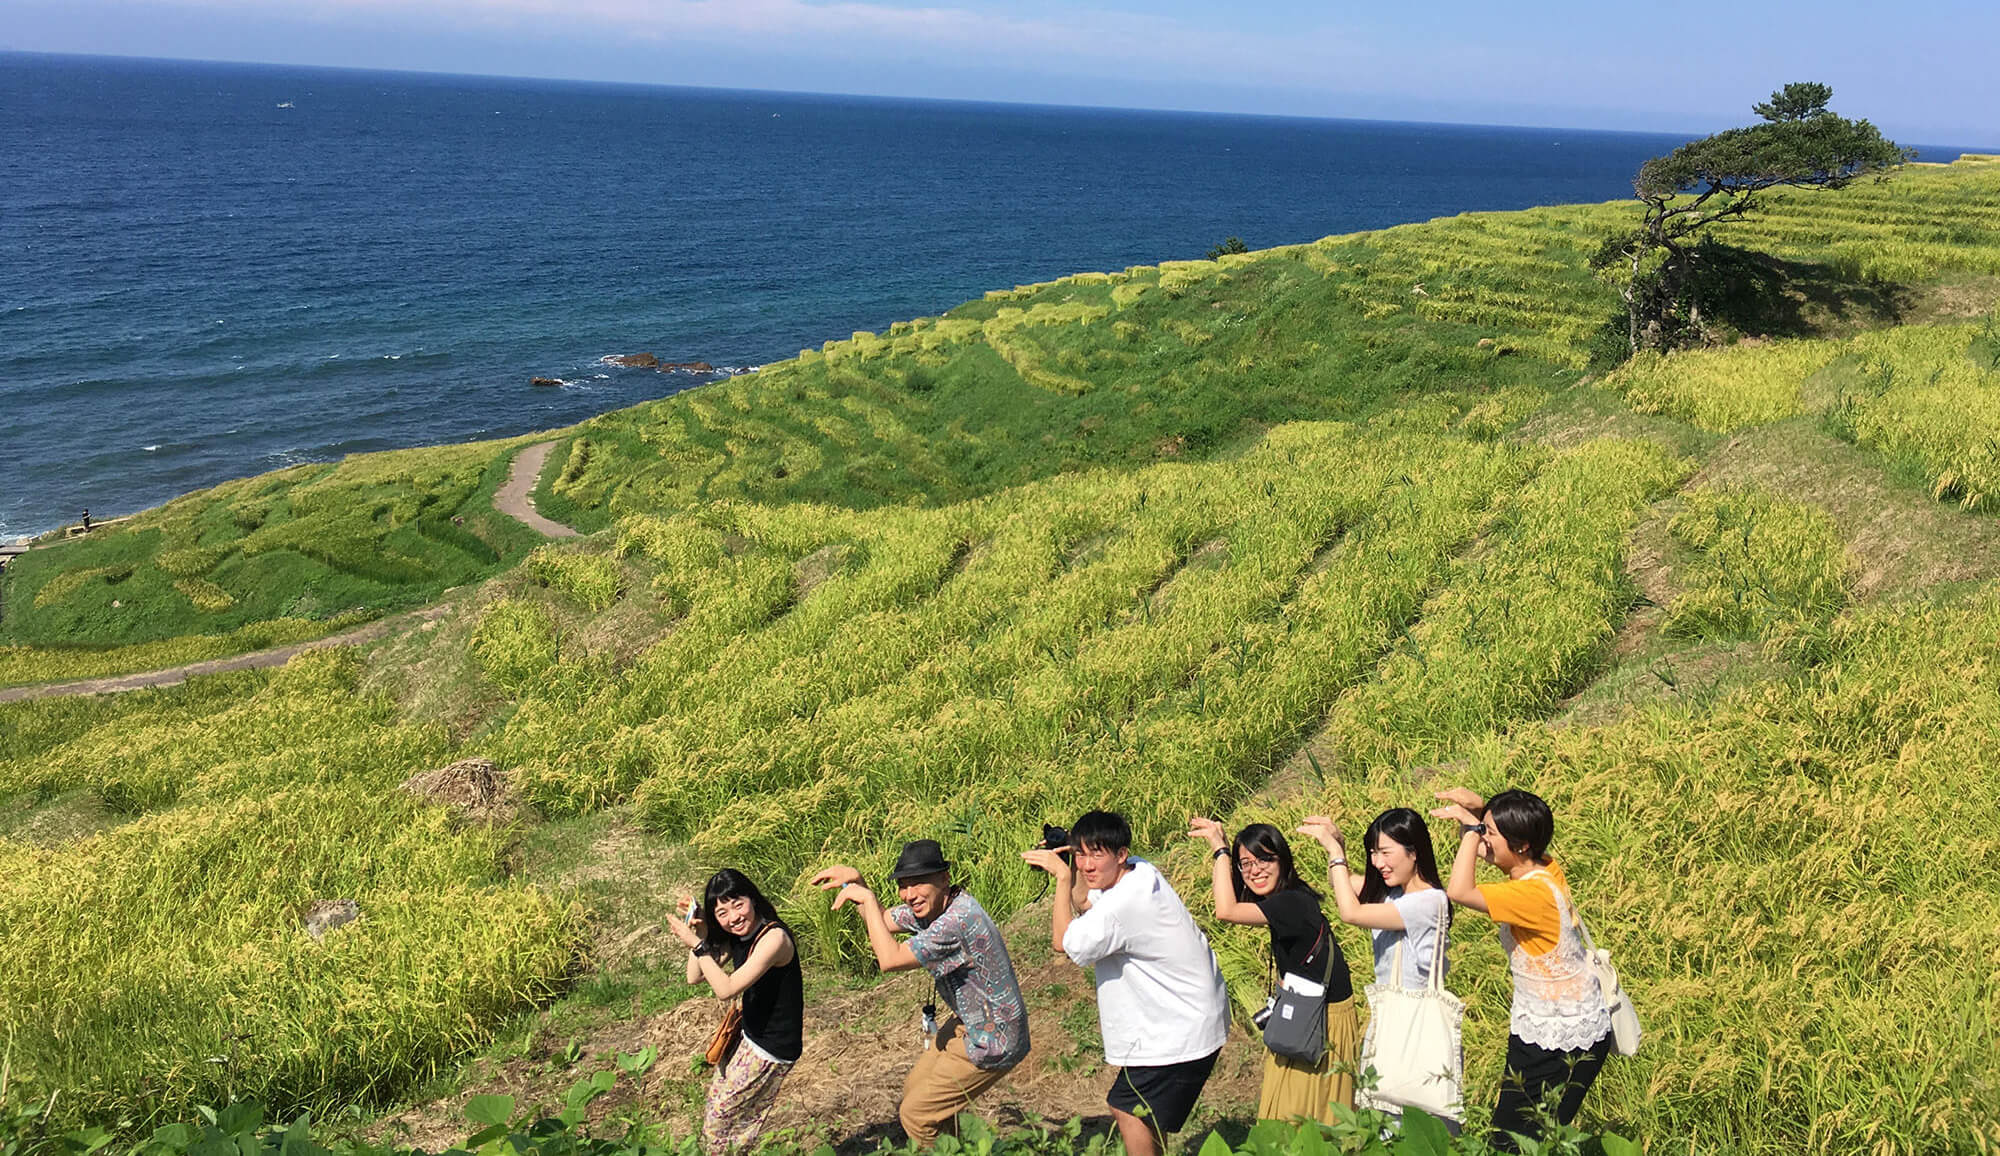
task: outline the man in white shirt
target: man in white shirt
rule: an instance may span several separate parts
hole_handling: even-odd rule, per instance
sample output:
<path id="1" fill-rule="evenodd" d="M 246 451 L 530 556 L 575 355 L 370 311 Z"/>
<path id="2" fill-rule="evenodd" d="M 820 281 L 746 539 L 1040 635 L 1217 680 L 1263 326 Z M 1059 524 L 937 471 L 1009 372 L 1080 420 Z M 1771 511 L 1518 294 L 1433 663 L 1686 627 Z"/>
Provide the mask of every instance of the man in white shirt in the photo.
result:
<path id="1" fill-rule="evenodd" d="M 1069 834 L 1074 869 L 1059 849 L 1023 852 L 1024 859 L 1055 877 L 1053 942 L 1078 965 L 1094 967 L 1106 1062 L 1122 1069 L 1107 1098 L 1129 1156 L 1157 1156 L 1168 1134 L 1180 1131 L 1212 1070 L 1227 1033 L 1227 994 L 1215 956 L 1176 892 L 1152 864 L 1130 856 L 1130 825 L 1118 814 L 1096 810 L 1079 818 Z"/>

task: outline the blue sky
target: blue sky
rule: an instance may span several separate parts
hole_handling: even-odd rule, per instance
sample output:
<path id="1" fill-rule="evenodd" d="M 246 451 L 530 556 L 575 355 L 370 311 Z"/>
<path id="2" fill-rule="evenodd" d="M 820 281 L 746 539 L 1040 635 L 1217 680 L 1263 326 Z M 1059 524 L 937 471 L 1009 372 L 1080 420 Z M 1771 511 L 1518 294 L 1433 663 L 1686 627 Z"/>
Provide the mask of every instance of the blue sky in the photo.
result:
<path id="1" fill-rule="evenodd" d="M 1693 8 L 1566 0 L 1528 5 L 1446 0 L 1328 3 L 1282 0 L 1225 4 L 1164 0 L 547 0 L 0 0 L 0 49 L 264 62 L 808 91 L 1325 116 L 1704 132 L 1747 120 L 1750 105 L 1784 81 L 1810 79 L 1834 85 L 1836 111 L 1870 118 L 1901 141 L 2000 146 L 2000 87 L 1993 46 L 2000 43 L 2000 4 L 1933 0 L 1718 5 Z"/>

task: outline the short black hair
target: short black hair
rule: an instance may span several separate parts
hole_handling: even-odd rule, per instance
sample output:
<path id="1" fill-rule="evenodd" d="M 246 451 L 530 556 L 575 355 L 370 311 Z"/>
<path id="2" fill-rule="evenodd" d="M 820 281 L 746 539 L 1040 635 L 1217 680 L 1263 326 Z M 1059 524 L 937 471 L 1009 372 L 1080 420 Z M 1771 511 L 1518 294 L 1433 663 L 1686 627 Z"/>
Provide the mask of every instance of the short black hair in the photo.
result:
<path id="1" fill-rule="evenodd" d="M 1517 789 L 1507 789 L 1493 796 L 1487 803 L 1485 819 L 1497 829 L 1513 851 L 1537 862 L 1545 862 L 1554 827 L 1552 812 L 1546 801 L 1533 793 Z"/>
<path id="2" fill-rule="evenodd" d="M 1128 822 L 1120 813 L 1104 811 L 1090 811 L 1079 817 L 1072 826 L 1070 843 L 1073 849 L 1082 848 L 1111 853 L 1130 849 L 1132 837 Z"/>

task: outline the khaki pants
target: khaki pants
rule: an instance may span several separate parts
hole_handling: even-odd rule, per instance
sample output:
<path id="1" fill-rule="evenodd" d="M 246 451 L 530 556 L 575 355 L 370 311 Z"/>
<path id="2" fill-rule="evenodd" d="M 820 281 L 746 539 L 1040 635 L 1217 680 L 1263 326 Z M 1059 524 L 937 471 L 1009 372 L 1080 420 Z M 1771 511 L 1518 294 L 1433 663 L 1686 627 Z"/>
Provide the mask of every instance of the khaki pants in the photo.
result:
<path id="1" fill-rule="evenodd" d="M 999 1081 L 1010 1069 L 980 1069 L 968 1059 L 962 1025 L 955 1017 L 946 1019 L 934 1040 L 929 1043 L 906 1078 L 899 1116 L 912 1143 L 928 1147 L 942 1130 L 952 1130 L 956 1115 L 970 1108 L 972 1100 Z"/>

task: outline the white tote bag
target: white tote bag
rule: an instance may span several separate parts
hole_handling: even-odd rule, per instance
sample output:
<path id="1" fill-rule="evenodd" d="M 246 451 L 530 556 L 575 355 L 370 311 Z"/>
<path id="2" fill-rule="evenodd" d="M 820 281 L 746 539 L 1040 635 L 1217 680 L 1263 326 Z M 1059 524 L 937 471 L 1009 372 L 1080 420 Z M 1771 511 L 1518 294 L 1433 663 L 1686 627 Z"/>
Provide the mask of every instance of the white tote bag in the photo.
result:
<path id="1" fill-rule="evenodd" d="M 1357 1106 L 1399 1113 L 1413 1107 L 1439 1118 L 1458 1121 L 1462 1114 L 1463 1063 L 1461 1033 L 1464 1004 L 1443 987 L 1441 976 L 1449 925 L 1448 916 L 1441 918 L 1428 986 L 1417 988 L 1403 987 L 1402 952 L 1407 939 L 1397 944 L 1392 961 L 1392 983 L 1373 983 L 1365 989 L 1370 1013 L 1359 1065 L 1361 1072 L 1374 1071 L 1375 1087 L 1356 1091 Z"/>
<path id="2" fill-rule="evenodd" d="M 1595 947 L 1587 926 L 1578 916 L 1577 922 L 1586 948 L 1586 957 L 1596 979 L 1612 1024 L 1613 1050 L 1617 1055 L 1630 1056 L 1638 1052 L 1642 1030 L 1633 1002 L 1621 983 L 1609 951 Z"/>

